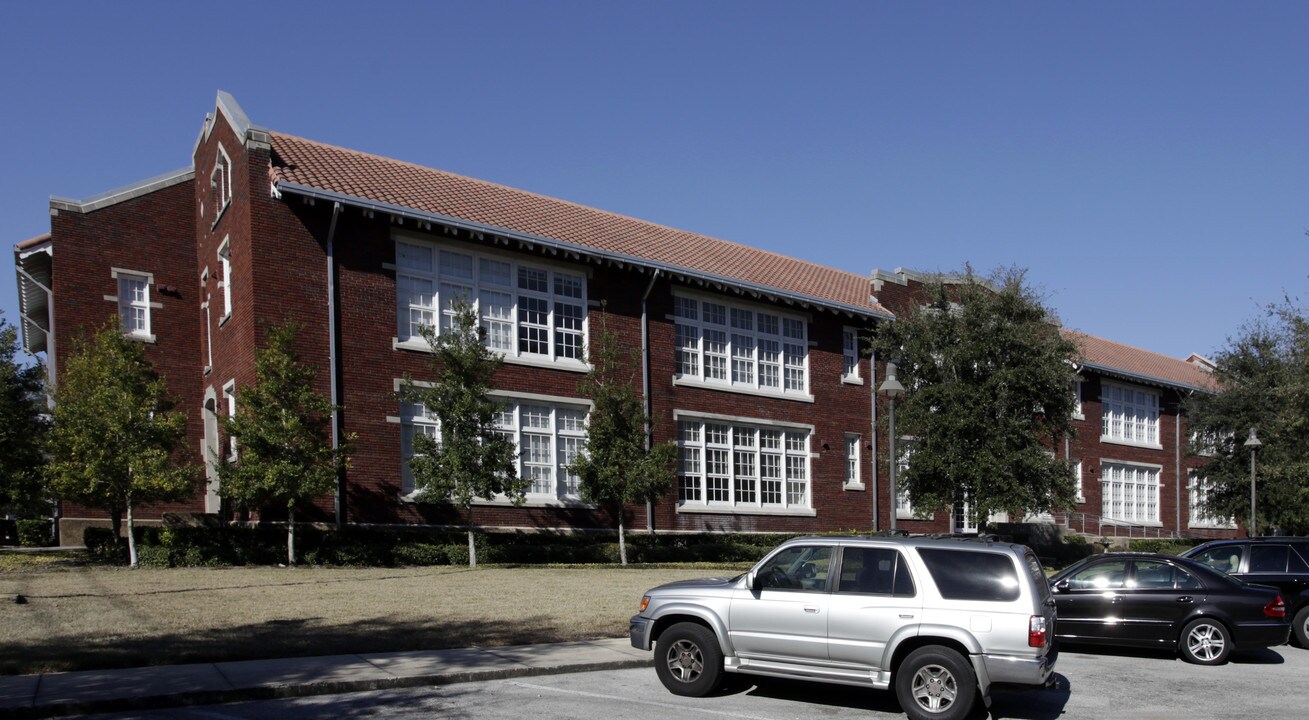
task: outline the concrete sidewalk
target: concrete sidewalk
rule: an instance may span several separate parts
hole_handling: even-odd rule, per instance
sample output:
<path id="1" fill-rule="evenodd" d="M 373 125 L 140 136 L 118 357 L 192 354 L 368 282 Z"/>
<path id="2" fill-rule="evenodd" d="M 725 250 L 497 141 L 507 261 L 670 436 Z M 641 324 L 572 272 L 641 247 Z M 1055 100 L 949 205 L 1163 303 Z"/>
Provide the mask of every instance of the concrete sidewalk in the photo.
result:
<path id="1" fill-rule="evenodd" d="M 0 717 L 21 719 L 54 717 L 67 714 L 135 710 L 439 684 L 501 678 L 649 666 L 652 654 L 632 648 L 627 638 L 560 644 L 329 656 L 213 663 L 0 677 Z"/>

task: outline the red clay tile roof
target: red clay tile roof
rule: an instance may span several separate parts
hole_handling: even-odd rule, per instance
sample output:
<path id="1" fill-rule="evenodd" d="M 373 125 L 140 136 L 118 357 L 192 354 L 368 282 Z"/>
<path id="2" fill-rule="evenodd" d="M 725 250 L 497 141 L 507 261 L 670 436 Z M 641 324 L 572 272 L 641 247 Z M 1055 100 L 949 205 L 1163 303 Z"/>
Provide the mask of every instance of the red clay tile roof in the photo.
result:
<path id="1" fill-rule="evenodd" d="M 731 242 L 679 230 L 569 202 L 421 166 L 274 132 L 270 133 L 273 153 L 272 182 L 289 183 L 491 226 L 509 231 L 570 243 L 586 249 L 630 257 L 805 297 L 821 304 L 840 305 L 890 317 L 892 313 L 872 300 L 868 276 L 834 269 Z"/>
<path id="2" fill-rule="evenodd" d="M 1089 335 L 1065 328 L 1063 332 L 1066 337 L 1078 344 L 1083 359 L 1087 364 L 1155 380 L 1163 384 L 1174 385 L 1213 391 L 1218 389 L 1213 375 L 1186 361 Z"/>

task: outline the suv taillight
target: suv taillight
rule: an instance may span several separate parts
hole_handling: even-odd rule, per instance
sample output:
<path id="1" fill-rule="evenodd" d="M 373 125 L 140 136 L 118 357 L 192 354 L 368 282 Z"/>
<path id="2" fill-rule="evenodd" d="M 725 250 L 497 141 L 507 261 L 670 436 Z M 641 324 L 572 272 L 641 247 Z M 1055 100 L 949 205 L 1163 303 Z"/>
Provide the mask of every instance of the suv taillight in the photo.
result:
<path id="1" fill-rule="evenodd" d="M 1046 617 L 1039 615 L 1031 615 L 1029 622 L 1029 647 L 1037 648 L 1044 647 L 1047 641 L 1048 622 Z"/>
<path id="2" fill-rule="evenodd" d="M 1286 606 L 1280 594 L 1263 607 L 1263 613 L 1270 618 L 1284 618 L 1286 615 Z"/>

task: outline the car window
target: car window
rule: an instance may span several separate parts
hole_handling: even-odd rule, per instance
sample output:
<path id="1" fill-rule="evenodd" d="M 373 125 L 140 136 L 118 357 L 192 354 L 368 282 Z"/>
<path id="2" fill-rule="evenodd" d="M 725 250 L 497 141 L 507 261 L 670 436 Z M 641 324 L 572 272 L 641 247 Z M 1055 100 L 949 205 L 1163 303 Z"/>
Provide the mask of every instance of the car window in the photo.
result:
<path id="1" fill-rule="evenodd" d="M 1288 572 L 1297 573 L 1309 573 L 1309 563 L 1306 562 L 1303 556 L 1303 550 L 1299 549 L 1295 546 L 1291 546 L 1291 551 L 1288 555 Z"/>
<path id="2" fill-rule="evenodd" d="M 1252 545 L 1250 552 L 1249 572 L 1253 573 L 1266 572 L 1285 572 L 1287 567 L 1287 557 L 1289 548 L 1285 545 L 1264 545 Z"/>
<path id="3" fill-rule="evenodd" d="M 1239 571 L 1242 548 L 1238 544 L 1211 548 L 1193 556 L 1194 559 L 1217 570 L 1227 573 L 1234 573 Z"/>
<path id="4" fill-rule="evenodd" d="M 1128 586 L 1143 589 L 1199 589 L 1203 587 L 1197 579 L 1182 569 L 1161 561 L 1145 560 L 1138 560 L 1134 562 L 1135 577 L 1129 581 Z"/>
<path id="5" fill-rule="evenodd" d="M 838 593 L 890 594 L 912 597 L 915 591 L 911 575 L 898 551 L 888 548 L 845 547 L 842 551 L 841 576 L 838 586 Z"/>
<path id="6" fill-rule="evenodd" d="M 1074 590 L 1094 590 L 1117 589 L 1125 587 L 1127 577 L 1128 561 L 1124 559 L 1111 559 L 1092 564 L 1076 572 L 1068 577 L 1069 587 Z"/>
<path id="7" fill-rule="evenodd" d="M 957 550 L 920 548 L 918 552 L 924 561 L 942 597 L 957 600 L 1009 601 L 1019 598 L 1020 586 L 1017 570 L 1010 556 L 998 553 Z"/>
<path id="8" fill-rule="evenodd" d="M 799 545 L 785 548 L 767 560 L 756 572 L 763 588 L 767 589 L 826 592 L 832 550 L 831 546 L 813 546 Z"/>

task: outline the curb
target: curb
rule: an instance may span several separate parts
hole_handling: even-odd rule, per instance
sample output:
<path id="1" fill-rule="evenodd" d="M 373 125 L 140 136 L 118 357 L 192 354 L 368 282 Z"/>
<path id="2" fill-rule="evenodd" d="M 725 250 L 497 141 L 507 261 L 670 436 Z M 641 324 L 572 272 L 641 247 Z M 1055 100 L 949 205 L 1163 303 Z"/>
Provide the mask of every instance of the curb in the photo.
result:
<path id="1" fill-rule="evenodd" d="M 299 697 L 450 684 L 502 679 L 648 667 L 652 661 L 634 659 L 609 662 L 570 664 L 553 667 L 523 667 L 396 677 L 385 679 L 343 681 L 237 688 L 232 690 L 177 693 L 131 698 L 111 698 L 95 701 L 0 709 L 0 717 L 27 720 L 83 714 L 147 710 Z"/>

